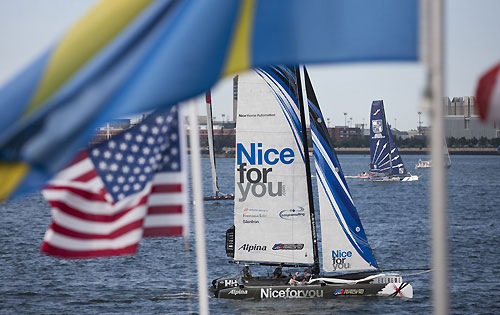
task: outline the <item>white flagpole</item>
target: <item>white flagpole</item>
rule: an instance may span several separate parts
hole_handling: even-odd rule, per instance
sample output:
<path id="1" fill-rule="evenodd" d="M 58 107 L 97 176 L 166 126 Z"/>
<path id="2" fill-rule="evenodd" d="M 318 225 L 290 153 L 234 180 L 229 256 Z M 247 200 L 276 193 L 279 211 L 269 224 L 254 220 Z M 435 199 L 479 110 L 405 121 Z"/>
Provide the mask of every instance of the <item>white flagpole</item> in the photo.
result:
<path id="1" fill-rule="evenodd" d="M 443 31 L 444 18 L 443 5 L 443 0 L 435 0 L 431 2 L 431 52 L 430 59 L 431 65 L 430 69 L 431 79 L 431 115 L 432 119 L 431 134 L 431 157 L 433 162 L 431 174 L 431 222 L 433 285 L 433 302 L 434 314 L 448 314 L 449 308 L 448 283 L 448 253 L 447 238 L 448 234 L 447 207 L 446 203 L 447 197 L 447 185 L 444 167 L 444 154 L 443 141 L 444 137 L 443 118 L 443 89 L 444 85 L 443 56 L 443 44 L 444 40 Z"/>
<path id="2" fill-rule="evenodd" d="M 204 214 L 203 201 L 200 146 L 198 126 L 198 121 L 197 106 L 195 100 L 191 99 L 188 103 L 189 111 L 190 140 L 191 156 L 192 184 L 192 189 L 194 205 L 194 226 L 196 246 L 198 288 L 199 298 L 199 311 L 201 315 L 209 314 L 208 297 L 207 269 L 206 258 L 205 232 L 204 223 Z"/>

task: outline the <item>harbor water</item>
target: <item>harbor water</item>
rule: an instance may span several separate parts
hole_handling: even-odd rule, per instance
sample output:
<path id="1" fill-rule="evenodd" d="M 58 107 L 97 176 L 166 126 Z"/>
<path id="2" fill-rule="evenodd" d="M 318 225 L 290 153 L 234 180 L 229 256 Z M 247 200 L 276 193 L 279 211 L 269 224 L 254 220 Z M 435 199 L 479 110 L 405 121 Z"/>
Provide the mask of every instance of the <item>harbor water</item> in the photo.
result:
<path id="1" fill-rule="evenodd" d="M 85 260 L 63 260 L 40 254 L 39 249 L 45 231 L 50 221 L 50 209 L 40 193 L 33 193 L 22 198 L 0 205 L 0 314 L 54 314 L 58 313 L 105 314 L 181 314 L 198 312 L 196 273 L 193 231 L 188 241 L 181 238 L 155 238 L 142 240 L 138 253 L 132 256 Z M 500 233 L 500 156 L 468 156 L 452 155 L 452 166 L 448 171 L 449 193 L 449 241 L 451 314 L 500 314 L 500 300 L 498 272 Z M 358 179 L 347 179 L 348 185 L 379 266 L 384 269 L 401 268 L 425 268 L 430 266 L 429 213 L 429 191 L 430 169 L 412 169 L 418 160 L 426 156 L 410 155 L 402 157 L 410 173 L 422 176 L 417 182 L 369 182 Z M 209 303 L 211 312 L 219 314 L 334 314 L 341 313 L 362 314 L 427 314 L 432 312 L 431 287 L 431 273 L 418 274 L 414 271 L 404 271 L 405 279 L 413 285 L 414 299 L 367 297 L 344 297 L 326 300 L 302 299 L 247 301 L 223 300 L 210 297 Z M 208 280 L 235 275 L 239 272 L 239 265 L 229 264 L 225 252 L 225 231 L 233 224 L 233 201 L 205 202 Z M 220 189 L 223 193 L 234 192 L 234 158 L 221 158 L 217 160 Z M 345 175 L 353 175 L 367 169 L 369 155 L 338 155 Z M 209 159 L 203 159 L 204 185 L 206 195 L 211 194 Z M 263 275 L 272 272 L 272 268 L 253 266 L 252 273 Z"/>

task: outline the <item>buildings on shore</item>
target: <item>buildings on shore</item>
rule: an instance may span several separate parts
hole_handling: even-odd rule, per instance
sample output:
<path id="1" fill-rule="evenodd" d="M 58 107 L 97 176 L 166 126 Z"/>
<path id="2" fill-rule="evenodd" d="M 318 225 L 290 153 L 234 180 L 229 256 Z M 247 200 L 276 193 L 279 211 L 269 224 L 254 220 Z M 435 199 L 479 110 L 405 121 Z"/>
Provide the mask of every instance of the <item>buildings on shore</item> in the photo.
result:
<path id="1" fill-rule="evenodd" d="M 456 138 L 475 139 L 485 138 L 489 139 L 500 138 L 500 124 L 490 123 L 483 123 L 478 116 L 476 106 L 475 99 L 473 96 L 455 97 L 451 99 L 448 97 L 443 98 L 445 130 L 445 138 Z M 235 122 L 237 107 L 237 82 L 234 86 L 233 105 L 233 112 L 232 119 L 228 116 L 229 121 L 225 120 L 223 115 L 223 121 L 214 121 L 214 134 L 217 152 L 225 152 L 234 150 L 236 137 Z M 345 140 L 357 139 L 361 140 L 370 134 L 369 124 L 355 124 L 354 127 L 348 126 L 338 126 L 327 128 L 332 139 L 337 143 L 341 143 Z M 93 143 L 102 141 L 108 139 L 114 135 L 137 124 L 141 120 L 117 119 L 98 129 L 94 138 Z M 391 128 L 393 136 L 405 139 L 416 137 L 424 137 L 430 135 L 430 128 L 428 127 L 419 125 L 416 130 L 402 131 L 395 128 Z M 207 131 L 207 116 L 200 116 L 199 120 L 200 146 L 208 148 Z"/>
<path id="2" fill-rule="evenodd" d="M 478 139 L 484 137 L 488 139 L 499 138 L 500 136 L 500 124 L 490 123 L 485 123 L 481 121 L 477 112 L 475 97 L 473 96 L 467 96 L 463 97 L 453 97 L 450 101 L 450 97 L 445 97 L 443 101 L 444 109 L 445 135 L 448 139 L 449 137 L 470 139 L 474 138 Z"/>

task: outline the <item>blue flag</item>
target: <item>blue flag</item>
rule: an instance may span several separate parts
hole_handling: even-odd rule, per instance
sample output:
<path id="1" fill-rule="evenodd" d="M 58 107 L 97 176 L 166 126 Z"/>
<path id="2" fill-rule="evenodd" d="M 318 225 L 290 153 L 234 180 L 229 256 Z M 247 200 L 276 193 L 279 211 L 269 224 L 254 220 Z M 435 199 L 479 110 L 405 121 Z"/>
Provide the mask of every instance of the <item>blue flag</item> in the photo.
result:
<path id="1" fill-rule="evenodd" d="M 90 139 L 96 127 L 113 118 L 139 113 L 161 107 L 167 107 L 204 92 L 222 76 L 249 68 L 279 63 L 288 64 L 330 62 L 386 61 L 417 61 L 418 49 L 418 5 L 416 0 L 384 0 L 374 1 L 352 0 L 283 1 L 273 0 L 212 1 L 196 0 L 167 0 L 161 1 L 139 0 L 119 1 L 102 1 L 74 26 L 52 47 L 4 86 L 0 91 L 0 143 L 0 182 L 5 183 L 0 189 L 0 199 L 7 197 L 13 193 L 38 188 L 53 174 L 64 166 Z"/>

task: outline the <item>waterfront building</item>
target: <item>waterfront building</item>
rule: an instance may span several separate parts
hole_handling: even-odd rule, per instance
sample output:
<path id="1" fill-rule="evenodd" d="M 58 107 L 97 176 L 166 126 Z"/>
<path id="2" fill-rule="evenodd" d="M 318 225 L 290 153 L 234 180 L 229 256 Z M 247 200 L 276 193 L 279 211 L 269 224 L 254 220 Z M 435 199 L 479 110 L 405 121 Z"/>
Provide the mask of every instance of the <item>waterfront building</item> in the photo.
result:
<path id="1" fill-rule="evenodd" d="M 477 112 L 476 102 L 474 96 L 465 96 L 463 97 L 454 97 L 450 101 L 450 97 L 445 97 L 443 101 L 444 108 L 445 132 L 445 137 L 463 138 L 470 139 L 474 138 L 478 139 L 482 137 L 489 139 L 500 137 L 500 124 L 490 123 L 486 123 L 481 121 Z"/>

